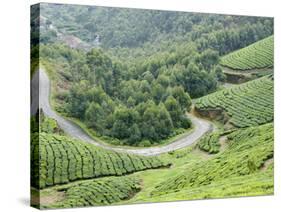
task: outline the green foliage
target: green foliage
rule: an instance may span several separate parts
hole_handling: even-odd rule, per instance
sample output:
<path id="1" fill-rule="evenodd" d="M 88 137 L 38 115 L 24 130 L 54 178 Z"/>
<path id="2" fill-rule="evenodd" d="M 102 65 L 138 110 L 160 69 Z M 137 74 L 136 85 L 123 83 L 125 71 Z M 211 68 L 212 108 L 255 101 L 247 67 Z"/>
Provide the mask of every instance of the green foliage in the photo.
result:
<path id="1" fill-rule="evenodd" d="M 118 79 L 118 74 L 117 76 L 114 72 L 113 65 L 112 66 L 113 61 L 105 54 L 99 49 L 93 49 L 87 53 L 86 58 L 87 63 L 91 73 L 90 74 L 91 83 L 102 86 L 106 93 L 110 93 L 114 92 L 112 89 L 113 86 Z M 116 75 L 113 77 L 114 73 Z"/>
<path id="2" fill-rule="evenodd" d="M 220 133 L 214 132 L 215 133 L 210 133 L 206 135 L 202 138 L 200 140 L 197 145 L 202 150 L 207 152 L 211 154 L 215 154 L 219 152 L 220 150 L 220 146 L 221 146 L 219 142 L 220 137 Z"/>
<path id="3" fill-rule="evenodd" d="M 30 127 L 31 133 L 51 133 L 62 134 L 63 132 L 58 125 L 56 120 L 55 120 L 44 115 L 44 113 L 42 109 L 39 116 L 39 111 L 33 116 L 31 117 L 30 122 Z"/>
<path id="4" fill-rule="evenodd" d="M 39 188 L 43 188 L 54 185 L 66 183 L 81 179 L 86 179 L 107 176 L 119 176 L 130 173 L 143 170 L 163 167 L 168 165 L 159 160 L 157 157 L 145 157 L 116 152 L 102 149 L 91 144 L 86 143 L 63 136 L 43 133 L 35 133 L 32 134 L 31 149 L 31 161 L 33 173 L 32 174 L 32 186 Z"/>
<path id="5" fill-rule="evenodd" d="M 170 114 L 171 118 L 173 122 L 174 126 L 179 127 L 181 126 L 181 122 L 180 124 L 181 118 L 181 109 L 180 105 L 177 101 L 173 96 L 169 96 L 166 100 L 165 102 L 165 106 L 167 110 Z"/>
<path id="6" fill-rule="evenodd" d="M 56 120 L 46 117 L 45 117 L 43 122 L 42 120 L 40 123 L 40 132 L 51 133 L 56 133 L 60 131 L 60 129 L 56 121 Z"/>
<path id="7" fill-rule="evenodd" d="M 213 66 L 217 64 L 219 61 L 219 53 L 216 51 L 209 49 L 205 50 L 200 56 L 200 59 L 201 63 L 205 70 L 211 70 Z"/>
<path id="8" fill-rule="evenodd" d="M 274 44 L 274 36 L 270 36 L 251 45 L 222 57 L 221 61 L 221 65 L 228 67 L 232 69 L 241 70 L 246 70 L 260 68 L 268 68 L 273 67 L 274 51 L 273 52 Z"/>
<path id="9" fill-rule="evenodd" d="M 180 105 L 182 111 L 187 112 L 185 111 L 190 111 L 191 107 L 192 104 L 191 99 L 188 93 L 184 92 L 184 89 L 180 86 L 175 86 L 177 87 L 173 87 L 171 91 L 171 95 L 177 100 Z"/>
<path id="10" fill-rule="evenodd" d="M 195 98 L 198 97 L 202 96 L 216 89 L 217 85 L 217 83 L 216 76 L 212 73 L 211 69 L 207 71 L 203 69 L 200 70 L 198 65 L 194 62 L 190 62 L 186 68 L 185 68 L 181 71 L 176 69 L 175 72 L 175 76 L 176 78 L 181 80 L 184 88 L 185 88 L 185 90 L 189 92 L 191 96 Z"/>
<path id="11" fill-rule="evenodd" d="M 84 119 L 88 126 L 94 129 L 101 134 L 106 134 L 106 129 L 112 126 L 111 119 L 114 111 L 115 105 L 112 99 L 105 93 L 101 87 L 91 87 L 88 81 L 81 81 L 75 84 L 70 90 L 68 97 L 67 112 L 73 116 L 79 118 Z"/>
<path id="12" fill-rule="evenodd" d="M 144 58 L 136 61 L 129 65 L 135 66 L 136 72 L 136 77 L 143 79 L 153 83 L 155 78 L 154 91 L 153 91 L 157 101 L 165 96 L 158 95 L 157 91 L 160 91 L 166 88 L 180 86 L 184 88 L 184 91 L 188 93 L 192 97 L 198 97 L 210 92 L 216 88 L 217 84 L 217 78 L 216 74 L 213 70 L 219 62 L 218 52 L 209 49 L 200 53 L 196 47 L 191 42 L 182 46 L 177 47 L 172 51 L 159 52 L 150 56 L 149 58 Z"/>
<path id="13" fill-rule="evenodd" d="M 157 186 L 152 193 L 152 195 L 163 195 L 181 191 L 187 191 L 191 189 L 197 189 L 203 186 L 206 188 L 214 186 L 224 180 L 229 178 L 244 177 L 244 179 L 250 179 L 257 183 L 258 178 L 252 178 L 253 174 L 257 174 L 260 173 L 264 163 L 269 159 L 273 157 L 273 140 L 274 136 L 273 131 L 273 124 L 268 124 L 260 126 L 237 130 L 227 136 L 229 145 L 229 148 L 220 154 L 209 160 L 204 163 L 198 163 L 188 169 L 184 173 L 166 180 Z M 265 177 L 270 186 L 264 187 L 266 193 L 269 189 L 271 193 L 273 184 L 272 177 L 272 169 L 271 171 L 271 175 Z"/>
<path id="14" fill-rule="evenodd" d="M 266 76 L 259 79 L 254 80 L 240 85 L 233 86 L 203 97 L 197 100 L 195 104 L 195 109 L 202 112 L 207 111 L 211 109 L 220 109 L 225 110 L 230 117 L 230 121 L 234 126 L 239 127 L 255 126 L 273 121 L 273 104 L 274 106 L 273 97 L 273 76 Z"/>
<path id="15" fill-rule="evenodd" d="M 138 125 L 137 124 L 133 124 L 131 128 L 130 129 L 130 136 L 128 140 L 130 144 L 134 144 L 140 141 L 141 139 L 142 141 L 142 137 L 141 132 Z"/>
<path id="16" fill-rule="evenodd" d="M 52 22 L 53 26 L 66 34 L 75 36 L 92 45 L 99 45 L 103 47 L 110 48 L 115 47 L 116 51 L 120 51 L 120 47 L 124 47 L 121 51 L 129 48 L 138 47 L 142 49 L 144 44 L 147 44 L 145 49 L 155 49 L 157 52 L 163 46 L 173 46 L 170 44 L 195 41 L 201 51 L 209 48 L 217 50 L 222 54 L 244 47 L 258 40 L 266 37 L 272 34 L 273 30 L 273 18 L 223 15 L 213 14 L 183 13 L 168 11 L 147 10 L 119 8 L 98 7 L 92 6 L 64 5 L 41 4 L 40 13 L 46 18 Z M 95 42 L 99 36 L 99 43 Z M 173 56 L 169 60 L 173 63 Z M 139 54 L 143 53 L 143 49 Z M 60 13 L 55 12 L 60 10 Z"/>
<path id="17" fill-rule="evenodd" d="M 121 201 L 129 199 L 140 190 L 140 183 L 139 179 L 134 178 L 130 177 L 110 177 L 112 178 L 99 179 L 87 181 L 83 182 L 67 188 L 65 192 L 66 196 L 64 200 L 51 206 L 57 208 L 63 208 L 78 207 L 89 206 L 108 205 L 120 202 Z"/>
<path id="18" fill-rule="evenodd" d="M 224 74 L 222 69 L 218 64 L 214 69 L 215 74 L 217 77 L 218 81 L 223 82 L 225 82 L 226 78 L 225 74 Z"/>
<path id="19" fill-rule="evenodd" d="M 213 93 L 218 87 L 218 81 L 224 81 L 225 77 L 220 64 L 231 68 L 244 70 L 273 67 L 273 18 L 188 13 L 82 6 L 41 4 L 41 17 L 32 14 L 31 58 L 36 58 L 40 52 L 41 61 L 51 64 L 55 64 L 51 71 L 52 84 L 56 106 L 65 115 L 78 119 L 96 135 L 121 144 L 148 147 L 161 142 L 191 127 L 191 122 L 186 114 L 192 107 L 191 97 L 196 99 L 195 108 L 198 112 L 207 113 L 213 110 L 225 115 L 224 119 L 237 127 L 244 127 L 227 134 L 227 148 L 220 153 L 219 133 L 206 134 L 198 143 L 199 148 L 214 155 L 207 159 L 198 157 L 191 147 L 156 157 L 146 157 L 110 151 L 63 136 L 51 134 L 59 132 L 57 124 L 54 120 L 46 118 L 41 122 L 39 136 L 38 117 L 32 117 L 31 122 L 32 126 L 37 126 L 32 133 L 31 148 L 31 170 L 32 186 L 40 189 L 53 186 L 50 190 L 65 192 L 65 200 L 57 203 L 51 207 L 71 207 L 112 204 L 129 199 L 140 190 L 140 180 L 122 175 L 144 170 L 166 167 L 173 161 L 173 168 L 166 170 L 148 171 L 136 174 L 142 177 L 145 197 L 141 195 L 140 200 L 187 199 L 268 194 L 273 193 L 273 164 L 268 167 L 266 162 L 273 157 L 273 124 L 265 124 L 273 121 L 273 76 L 268 76 L 240 85 L 235 86 Z M 79 50 L 60 43 L 67 43 L 67 35 L 86 44 Z M 147 176 L 153 178 L 153 187 L 145 181 Z M 38 65 L 34 59 L 31 64 L 33 72 Z M 39 37 L 38 28 L 39 18 L 42 24 Z"/>
<path id="20" fill-rule="evenodd" d="M 141 145 L 145 144 L 146 145 L 150 143 L 149 141 L 156 142 L 161 139 L 169 136 L 172 132 L 174 126 L 171 118 L 169 113 L 163 104 L 156 105 L 153 101 L 148 102 L 139 104 L 135 109 L 127 108 L 120 108 L 115 111 L 113 119 L 114 125 L 113 123 L 112 134 L 113 136 L 120 139 L 124 139 L 128 140 L 127 144 L 134 145 L 138 144 Z M 149 140 L 144 143 L 142 143 L 142 140 Z"/>
<path id="21" fill-rule="evenodd" d="M 40 114 L 40 120 L 39 129 L 39 133 L 54 133 L 61 134 L 62 132 L 62 131 L 58 125 L 56 120 L 55 120 L 44 115 L 44 113 L 41 109 Z M 34 132 L 36 132 L 35 130 Z"/>
<path id="22" fill-rule="evenodd" d="M 173 127 L 173 123 L 169 112 L 168 112 L 163 104 L 156 105 L 152 103 L 146 106 L 145 105 L 145 110 L 141 111 L 142 123 L 141 128 L 143 137 L 147 139 L 152 141 L 156 141 L 167 137 L 171 134 Z"/>
<path id="23" fill-rule="evenodd" d="M 262 172 L 244 176 L 232 177 L 227 178 L 223 180 L 216 182 L 211 183 L 213 184 L 208 185 L 204 185 L 196 187 L 180 190 L 174 193 L 169 193 L 158 196 L 152 197 L 156 201 L 160 201 L 163 199 L 168 199 L 172 201 L 175 200 L 188 200 L 217 198 L 234 197 L 252 196 L 267 195 L 272 195 L 274 192 L 273 170 L 267 170 L 266 172 Z"/>
<path id="24" fill-rule="evenodd" d="M 111 64 L 108 55 L 103 54 L 101 50 L 96 48 L 88 53 L 87 56 L 91 74 L 87 77 L 101 85 L 105 91 L 111 96 L 114 91 L 114 85 L 117 85 L 119 80 L 117 76 L 122 76 L 128 79 L 132 78 L 136 79 L 141 76 L 150 83 L 159 78 L 159 84 L 165 87 L 166 83 L 183 86 L 186 91 L 193 97 L 199 97 L 216 89 L 216 74 L 211 74 L 211 71 L 218 62 L 219 56 L 246 46 L 256 41 L 269 36 L 273 33 L 273 21 L 271 18 L 224 16 L 226 15 L 208 14 L 182 13 L 175 12 L 128 9 L 63 5 L 42 4 L 41 12 L 45 19 L 51 21 L 53 26 L 63 31 L 64 34 L 73 35 L 90 44 L 89 46 L 96 46 L 96 37 L 99 37 L 99 42 L 100 46 L 116 59 L 122 61 L 122 65 L 117 62 Z M 180 69 L 184 70 L 191 62 L 195 63 L 200 73 L 195 78 L 189 70 L 184 80 L 182 79 L 180 74 L 171 73 L 171 69 L 175 66 L 181 65 Z M 163 72 L 166 77 L 173 80 L 169 82 L 163 81 Z M 56 9 L 60 11 L 60 14 L 56 13 Z M 88 68 L 80 66 L 80 69 Z M 123 64 L 129 65 L 125 68 Z"/>
<path id="25" fill-rule="evenodd" d="M 124 108 L 119 108 L 115 110 L 114 115 L 114 122 L 112 130 L 112 135 L 114 135 L 114 137 L 121 139 L 129 138 L 131 135 L 132 137 L 131 132 L 133 131 L 137 131 L 139 130 L 135 129 L 139 127 L 135 124 L 139 118 L 139 116 L 138 112 L 132 109 Z M 132 126 L 132 130 L 131 128 Z"/>
<path id="26" fill-rule="evenodd" d="M 133 145 L 135 146 L 140 144 L 142 140 L 146 140 L 145 145 L 149 143 L 156 143 L 163 139 L 170 137 L 177 128 L 188 128 L 192 125 L 185 113 L 190 110 L 191 104 L 191 98 L 182 85 L 175 82 L 171 83 L 168 75 L 164 73 L 154 77 L 149 70 L 145 72 L 140 79 L 127 79 L 130 75 L 124 76 L 123 71 L 127 71 L 127 67 L 115 62 L 101 49 L 93 49 L 86 54 L 77 50 L 72 50 L 68 49 L 64 46 L 56 44 L 50 47 L 43 46 L 42 50 L 42 57 L 52 61 L 56 59 L 53 54 L 59 58 L 64 58 L 65 64 L 70 64 L 69 68 L 64 70 L 62 77 L 66 79 L 69 87 L 68 91 L 58 93 L 55 97 L 61 102 L 62 111 L 66 113 L 68 116 L 77 118 L 84 122 L 90 128 L 94 129 L 98 136 L 108 136 L 119 140 L 119 144 Z M 169 96 L 173 97 L 176 108 L 167 111 L 163 104 Z M 158 66 L 149 65 L 151 71 L 156 71 Z M 58 57 L 58 53 L 63 54 Z M 130 117 L 125 117 L 127 113 Z M 55 51 L 58 46 L 58 52 Z M 158 64 L 157 60 L 153 61 Z M 121 71 L 124 66 L 125 70 Z M 150 121 L 147 117 L 151 117 Z"/>

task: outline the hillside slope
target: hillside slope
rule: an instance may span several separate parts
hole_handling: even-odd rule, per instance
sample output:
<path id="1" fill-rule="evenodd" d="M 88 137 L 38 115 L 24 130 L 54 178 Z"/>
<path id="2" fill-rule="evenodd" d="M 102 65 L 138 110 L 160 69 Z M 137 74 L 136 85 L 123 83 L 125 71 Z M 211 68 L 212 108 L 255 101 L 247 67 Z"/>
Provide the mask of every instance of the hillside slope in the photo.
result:
<path id="1" fill-rule="evenodd" d="M 152 192 L 152 196 L 157 197 L 165 198 L 166 195 L 170 195 L 168 199 L 174 199 L 175 197 L 190 198 L 199 198 L 232 196 L 255 194 L 271 194 L 273 191 L 273 178 L 272 180 L 273 171 L 272 166 L 265 167 L 265 163 L 273 157 L 273 124 L 270 123 L 265 125 L 237 130 L 227 136 L 228 149 L 217 156 L 203 163 L 199 163 L 191 167 L 189 171 L 161 182 Z"/>
<path id="2" fill-rule="evenodd" d="M 65 191 L 66 198 L 62 201 L 51 206 L 55 208 L 66 208 L 75 207 L 90 206 L 107 205 L 114 204 L 123 200 L 129 199 L 136 193 L 140 190 L 140 180 L 135 178 L 129 177 L 112 177 L 108 178 L 104 178 L 87 181 L 82 182 L 82 183 L 70 186 L 66 186 Z"/>
<path id="3" fill-rule="evenodd" d="M 232 69 L 239 70 L 249 70 L 254 69 L 269 68 L 273 67 L 274 52 L 273 47 L 274 49 L 274 36 L 270 36 L 262 40 L 256 42 L 246 47 L 239 50 L 233 52 L 221 58 L 221 62 L 220 63 L 221 65 Z"/>
<path id="4" fill-rule="evenodd" d="M 156 157 L 145 157 L 106 150 L 78 140 L 69 138 L 69 137 L 43 133 L 34 133 L 32 136 L 31 151 L 32 177 L 33 186 L 42 188 L 49 186 L 66 183 L 81 179 L 86 179 L 107 176 L 119 176 L 143 170 L 166 167 L 170 164 L 165 164 Z M 40 164 L 38 162 L 40 157 Z"/>
<path id="5" fill-rule="evenodd" d="M 274 111 L 274 90 L 273 88 L 274 84 L 273 80 L 273 76 L 266 76 L 261 78 L 238 85 L 227 88 L 208 95 L 198 99 L 195 104 L 195 110 L 201 114 L 214 118 L 218 116 L 224 115 L 224 122 L 228 121 L 233 125 L 237 127 L 257 126 L 266 123 L 273 121 Z"/>

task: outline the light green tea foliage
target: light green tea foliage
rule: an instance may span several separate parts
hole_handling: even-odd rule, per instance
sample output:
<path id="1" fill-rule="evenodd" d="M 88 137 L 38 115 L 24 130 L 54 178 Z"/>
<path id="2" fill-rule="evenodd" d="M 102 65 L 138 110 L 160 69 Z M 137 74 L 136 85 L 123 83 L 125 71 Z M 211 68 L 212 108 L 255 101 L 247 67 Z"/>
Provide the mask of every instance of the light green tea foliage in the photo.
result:
<path id="1" fill-rule="evenodd" d="M 51 207 L 59 207 L 63 208 L 76 207 L 90 206 L 107 205 L 116 203 L 130 198 L 136 193 L 140 190 L 140 180 L 132 177 L 112 177 L 110 178 L 105 178 L 86 181 L 70 187 L 66 189 L 65 193 L 66 197 L 64 201 L 55 204 Z"/>
<path id="2" fill-rule="evenodd" d="M 223 180 L 216 182 L 211 183 L 213 184 L 189 188 L 180 190 L 174 193 L 169 193 L 158 196 L 154 196 L 153 199 L 155 201 L 167 200 L 171 201 L 178 200 L 184 200 L 189 199 L 187 200 L 202 199 L 218 198 L 233 197 L 250 196 L 267 195 L 272 195 L 274 190 L 273 169 L 272 171 L 273 166 L 271 166 L 264 172 L 260 172 L 260 173 L 243 176 L 235 177 L 230 177 Z"/>
<path id="3" fill-rule="evenodd" d="M 143 170 L 165 167 L 169 165 L 169 164 L 163 162 L 157 157 L 149 157 L 133 155 L 106 150 L 80 141 L 63 136 L 43 133 L 40 133 L 39 138 L 37 133 L 32 135 L 31 154 L 31 158 L 34 172 L 31 176 L 35 179 L 39 177 L 40 181 L 33 180 L 34 185 L 33 186 L 42 188 L 53 185 L 62 184 L 81 179 L 85 179 L 109 176 L 119 176 Z M 36 170 L 40 170 L 39 174 Z"/>
<path id="4" fill-rule="evenodd" d="M 273 76 L 266 76 L 259 79 L 254 80 L 240 85 L 233 86 L 203 97 L 198 99 L 195 104 L 195 109 L 204 111 L 204 110 L 208 111 L 210 109 L 221 109 L 227 112 L 230 117 L 230 123 L 237 127 L 257 126 L 266 123 L 272 122 L 274 113 L 274 89 Z"/>
<path id="5" fill-rule="evenodd" d="M 216 132 L 214 133 L 210 133 L 201 138 L 199 142 L 198 143 L 198 148 L 202 150 L 209 153 L 214 154 L 218 153 L 220 149 L 220 145 L 221 146 L 219 142 L 220 137 L 220 133 Z"/>
<path id="6" fill-rule="evenodd" d="M 219 182 L 229 178 L 245 177 L 245 179 L 253 179 L 252 176 L 259 173 L 265 162 L 269 159 L 273 157 L 273 124 L 267 124 L 257 127 L 251 127 L 235 131 L 227 136 L 229 145 L 228 149 L 221 153 L 217 156 L 203 163 L 194 165 L 188 172 L 171 178 L 159 184 L 152 193 L 153 196 L 157 196 L 165 194 L 177 192 L 183 190 L 195 189 L 204 186 L 211 186 Z M 272 183 L 268 188 L 272 190 L 273 182 L 271 176 L 266 178 Z"/>
<path id="7" fill-rule="evenodd" d="M 220 64 L 224 66 L 228 67 L 232 69 L 242 70 L 246 70 L 273 67 L 274 55 L 274 36 L 270 36 L 242 49 L 233 52 L 223 57 L 222 58 Z"/>

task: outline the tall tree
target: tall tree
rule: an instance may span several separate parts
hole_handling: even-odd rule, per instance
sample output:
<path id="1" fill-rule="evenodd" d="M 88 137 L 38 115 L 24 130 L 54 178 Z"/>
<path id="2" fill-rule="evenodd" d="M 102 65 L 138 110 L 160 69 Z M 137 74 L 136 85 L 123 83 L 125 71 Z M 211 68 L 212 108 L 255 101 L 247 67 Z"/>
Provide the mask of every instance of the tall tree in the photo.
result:
<path id="1" fill-rule="evenodd" d="M 180 105 L 176 99 L 172 96 L 170 96 L 166 99 L 165 104 L 165 106 L 170 115 L 173 122 L 173 125 L 176 127 L 180 127 L 181 116 L 182 114 Z"/>

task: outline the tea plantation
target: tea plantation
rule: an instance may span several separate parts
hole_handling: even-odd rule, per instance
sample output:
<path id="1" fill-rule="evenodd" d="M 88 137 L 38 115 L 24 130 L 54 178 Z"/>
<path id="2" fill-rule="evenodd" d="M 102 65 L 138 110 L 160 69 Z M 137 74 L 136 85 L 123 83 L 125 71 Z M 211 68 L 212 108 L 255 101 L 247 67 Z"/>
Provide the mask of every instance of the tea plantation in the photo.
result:
<path id="1" fill-rule="evenodd" d="M 215 154 L 219 152 L 221 144 L 220 146 L 220 142 L 219 144 L 220 133 L 216 132 L 213 133 L 210 133 L 206 135 L 202 138 L 200 140 L 198 143 L 198 147 L 202 150 L 208 152 L 212 154 Z"/>
<path id="2" fill-rule="evenodd" d="M 33 166 L 31 175 L 34 183 L 32 186 L 42 188 L 49 186 L 66 183 L 81 179 L 86 179 L 107 176 L 119 176 L 143 170 L 163 167 L 170 165 L 161 161 L 156 157 L 145 157 L 116 152 L 105 150 L 83 142 L 63 136 L 56 135 L 52 134 L 40 133 L 39 139 L 37 133 L 32 135 L 31 154 L 31 162 Z M 40 145 L 38 145 L 38 138 L 40 141 Z M 40 165 L 38 162 L 40 157 Z"/>
<path id="3" fill-rule="evenodd" d="M 220 63 L 221 65 L 232 69 L 239 70 L 247 70 L 273 67 L 274 51 L 273 52 L 274 40 L 274 36 L 270 36 L 249 46 L 246 47 L 231 53 L 221 58 L 221 62 Z"/>
<path id="4" fill-rule="evenodd" d="M 88 206 L 107 205 L 119 202 L 130 198 L 136 193 L 140 190 L 140 180 L 132 177 L 111 177 L 109 178 L 105 178 L 86 181 L 70 187 L 66 189 L 65 193 L 66 197 L 64 201 L 57 203 L 51 207 L 59 207 L 63 208 Z"/>
<path id="5" fill-rule="evenodd" d="M 272 175 L 272 168 L 268 168 L 270 173 L 265 175 L 259 173 L 265 172 L 262 169 L 266 161 L 273 158 L 273 124 L 268 124 L 255 127 L 251 127 L 237 130 L 227 135 L 228 143 L 228 148 L 223 152 L 219 154 L 215 157 L 205 162 L 196 164 L 184 173 L 174 177 L 171 177 L 163 182 L 159 183 L 151 193 L 154 196 L 159 196 L 179 192 L 190 192 L 195 189 L 200 193 L 200 187 L 205 186 L 206 189 L 211 187 L 219 193 L 225 186 L 228 187 L 228 184 L 222 183 L 221 188 L 217 187 L 218 183 L 223 182 L 227 179 L 233 178 L 234 179 L 241 177 L 239 181 L 232 181 L 238 183 L 233 189 L 241 190 L 243 187 L 242 178 L 245 182 L 243 183 L 248 186 L 247 182 L 252 180 L 250 186 L 253 193 L 257 190 L 263 189 L 263 193 L 271 193 L 273 186 L 273 179 L 267 175 Z M 257 181 L 257 178 L 263 178 Z M 244 188 L 243 192 L 247 193 Z M 230 186 L 228 190 L 232 188 Z"/>
<path id="6" fill-rule="evenodd" d="M 43 3 L 35 7 L 31 19 L 31 65 L 32 73 L 38 70 L 38 78 L 31 81 L 31 89 L 39 88 L 40 92 L 31 92 L 33 103 L 39 96 L 40 104 L 33 104 L 37 112 L 31 119 L 31 205 L 37 208 L 46 209 L 145 203 L 156 202 L 274 194 L 274 18 L 258 17 L 164 11 L 142 10 Z"/>
<path id="7" fill-rule="evenodd" d="M 227 178 L 213 183 L 209 185 L 204 185 L 196 187 L 192 187 L 187 189 L 183 189 L 175 192 L 163 194 L 158 196 L 153 196 L 153 201 L 157 202 L 158 201 L 168 200 L 171 201 L 185 200 L 187 199 L 191 200 L 200 199 L 221 198 L 230 197 L 255 196 L 262 195 L 272 195 L 274 190 L 273 169 L 273 164 L 264 172 L 262 172 L 244 176 L 232 177 Z"/>
<path id="8" fill-rule="evenodd" d="M 223 110 L 227 113 L 230 118 L 230 123 L 237 127 L 244 127 L 262 125 L 260 124 L 268 123 L 273 121 L 274 109 L 273 80 L 273 76 L 267 76 L 239 85 L 233 86 L 211 94 L 198 99 L 195 104 L 195 109 L 200 113 L 205 112 L 211 109 L 218 110 Z"/>

